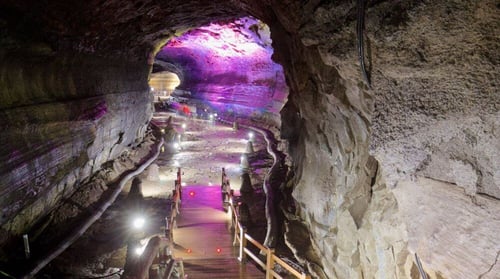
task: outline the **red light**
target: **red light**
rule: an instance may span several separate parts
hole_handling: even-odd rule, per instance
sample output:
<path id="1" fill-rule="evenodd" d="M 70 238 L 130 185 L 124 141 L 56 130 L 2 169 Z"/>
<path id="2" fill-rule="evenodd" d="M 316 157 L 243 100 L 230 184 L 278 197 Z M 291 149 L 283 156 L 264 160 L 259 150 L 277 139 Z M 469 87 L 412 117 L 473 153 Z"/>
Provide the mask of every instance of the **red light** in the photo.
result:
<path id="1" fill-rule="evenodd" d="M 190 191 L 189 194 L 189 196 L 194 197 L 195 196 L 195 192 L 194 191 Z"/>
<path id="2" fill-rule="evenodd" d="M 221 253 L 222 249 L 221 251 L 221 248 L 217 248 L 216 251 L 217 253 Z"/>
<path id="3" fill-rule="evenodd" d="M 192 251 L 189 247 L 188 249 L 186 249 L 187 254 L 188 253 L 192 253 Z"/>

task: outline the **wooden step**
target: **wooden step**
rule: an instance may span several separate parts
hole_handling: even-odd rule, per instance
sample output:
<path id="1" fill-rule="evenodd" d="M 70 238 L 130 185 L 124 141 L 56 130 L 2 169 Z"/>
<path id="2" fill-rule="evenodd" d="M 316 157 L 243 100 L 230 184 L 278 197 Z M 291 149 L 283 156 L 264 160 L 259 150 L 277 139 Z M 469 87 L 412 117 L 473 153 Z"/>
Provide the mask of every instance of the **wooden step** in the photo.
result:
<path id="1" fill-rule="evenodd" d="M 185 274 L 191 279 L 195 279 L 212 278 L 216 279 L 249 278 L 265 278 L 265 274 L 258 269 L 254 264 L 250 263 L 242 265 L 237 260 L 238 248 L 233 246 L 233 234 L 229 228 L 230 216 L 223 210 L 222 205 L 220 186 L 187 186 L 183 187 L 182 195 L 181 212 L 177 219 L 177 228 L 173 229 L 174 251 L 174 257 L 183 259 Z"/>
<path id="2" fill-rule="evenodd" d="M 239 278 L 260 279 L 265 278 L 265 274 L 256 268 L 257 267 L 251 263 L 241 264 L 235 259 L 227 258 L 216 258 L 212 259 L 194 259 L 184 262 L 185 273 L 189 279 L 202 279 L 206 278 L 227 279 Z"/>

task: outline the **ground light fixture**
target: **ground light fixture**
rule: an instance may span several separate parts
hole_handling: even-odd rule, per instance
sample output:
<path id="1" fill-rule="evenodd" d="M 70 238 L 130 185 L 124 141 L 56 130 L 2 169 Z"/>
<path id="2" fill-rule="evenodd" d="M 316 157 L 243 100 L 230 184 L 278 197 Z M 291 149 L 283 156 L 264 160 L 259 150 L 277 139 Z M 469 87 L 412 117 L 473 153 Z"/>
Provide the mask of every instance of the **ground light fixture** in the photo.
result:
<path id="1" fill-rule="evenodd" d="M 240 167 L 243 169 L 247 169 L 249 168 L 249 164 L 248 157 L 246 154 L 242 154 L 244 155 L 241 155 L 240 160 Z"/>
<path id="2" fill-rule="evenodd" d="M 183 122 L 182 127 L 184 130 L 187 128 L 187 124 L 185 123 L 184 124 Z"/>
<path id="3" fill-rule="evenodd" d="M 132 226 L 135 230 L 139 230 L 143 228 L 145 224 L 145 218 L 142 216 L 135 216 L 132 221 Z"/>
<path id="4" fill-rule="evenodd" d="M 248 135 L 249 141 L 252 141 L 254 137 L 254 133 L 253 132 L 249 132 Z"/>
<path id="5" fill-rule="evenodd" d="M 145 246 L 139 245 L 135 248 L 135 252 L 137 256 L 141 256 L 145 249 Z"/>
<path id="6" fill-rule="evenodd" d="M 173 143 L 173 147 L 178 150 L 179 148 L 180 150 L 180 144 L 178 142 L 174 142 L 176 143 Z"/>

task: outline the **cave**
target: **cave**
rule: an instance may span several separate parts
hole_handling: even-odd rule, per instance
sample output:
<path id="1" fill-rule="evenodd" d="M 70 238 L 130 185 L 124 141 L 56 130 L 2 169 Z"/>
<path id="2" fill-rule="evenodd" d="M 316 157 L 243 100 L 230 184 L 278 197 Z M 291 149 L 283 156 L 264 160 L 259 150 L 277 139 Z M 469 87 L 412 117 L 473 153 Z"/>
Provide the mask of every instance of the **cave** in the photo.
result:
<path id="1" fill-rule="evenodd" d="M 300 1 L 203 0 L 165 1 L 143 0 L 115 1 L 19 1 L 5 0 L 0 2 L 0 200 L 2 211 L 0 218 L 0 262 L 9 263 L 11 247 L 22 245 L 23 235 L 41 222 L 75 191 L 88 191 L 85 185 L 131 149 L 139 148 L 147 133 L 154 109 L 149 81 L 156 72 L 168 72 L 178 77 L 179 89 L 201 93 L 191 97 L 209 102 L 220 113 L 266 129 L 274 134 L 289 170 L 280 190 L 284 198 L 279 210 L 283 217 L 283 238 L 298 262 L 304 265 L 313 278 L 497 278 L 500 273 L 500 95 L 498 91 L 500 76 L 500 4 L 493 0 L 468 1 L 464 0 Z M 175 39 L 196 29 L 215 24 L 245 25 L 243 17 L 259 23 L 246 26 L 257 37 L 264 24 L 268 27 L 273 64 L 283 69 L 281 78 L 273 67 L 260 77 L 256 76 L 250 89 L 228 87 L 248 78 L 244 73 L 250 69 L 235 66 L 231 75 L 214 75 L 206 81 L 187 59 L 174 59 L 182 52 L 162 50 L 165 45 L 175 47 Z M 98 200 L 100 196 L 88 194 L 86 204 Z M 262 68 L 255 68 L 251 76 L 258 75 Z"/>

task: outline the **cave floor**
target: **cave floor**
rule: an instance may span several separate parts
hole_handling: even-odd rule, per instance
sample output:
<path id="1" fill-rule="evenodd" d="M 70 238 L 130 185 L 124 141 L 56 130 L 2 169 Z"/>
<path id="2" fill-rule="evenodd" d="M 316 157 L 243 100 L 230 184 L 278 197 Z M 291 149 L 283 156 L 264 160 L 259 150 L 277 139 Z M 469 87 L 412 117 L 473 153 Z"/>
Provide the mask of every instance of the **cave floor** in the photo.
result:
<path id="1" fill-rule="evenodd" d="M 144 198 L 144 210 L 146 217 L 146 226 L 142 236 L 144 244 L 153 235 L 163 234 L 165 216 L 170 215 L 170 201 L 178 166 L 182 171 L 182 184 L 191 188 L 212 186 L 219 189 L 222 168 L 224 167 L 229 178 L 233 189 L 239 189 L 241 182 L 240 155 L 245 152 L 249 130 L 241 129 L 235 131 L 231 127 L 206 120 L 190 119 L 171 113 L 156 113 L 154 119 L 167 118 L 172 115 L 174 128 L 181 137 L 180 149 L 176 150 L 172 143 L 168 143 L 165 149 L 150 167 L 138 176 L 142 181 L 142 191 Z M 43 270 L 39 274 L 38 278 L 69 278 L 107 276 L 116 273 L 115 278 L 118 278 L 124 265 L 127 251 L 126 240 L 131 238 L 130 225 L 130 211 L 125 201 L 131 185 L 130 181 L 124 188 L 123 192 L 116 201 L 104 214 L 83 236 Z M 267 169 L 270 165 L 267 158 L 256 161 L 260 166 L 253 170 L 251 175 L 253 184 L 258 184 L 262 182 Z M 265 141 L 257 134 L 254 143 L 254 149 L 258 152 L 265 149 Z M 265 221 L 262 196 L 258 198 L 261 203 L 256 208 L 258 219 Z M 256 239 L 263 238 L 265 234 L 265 222 L 255 229 Z M 185 123 L 187 128 L 182 128 Z"/>

